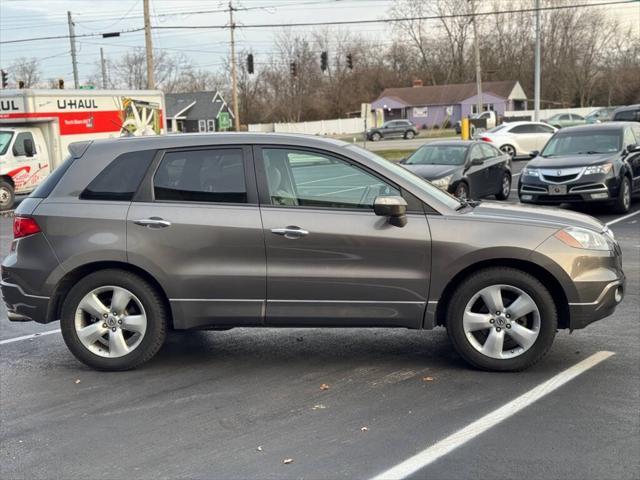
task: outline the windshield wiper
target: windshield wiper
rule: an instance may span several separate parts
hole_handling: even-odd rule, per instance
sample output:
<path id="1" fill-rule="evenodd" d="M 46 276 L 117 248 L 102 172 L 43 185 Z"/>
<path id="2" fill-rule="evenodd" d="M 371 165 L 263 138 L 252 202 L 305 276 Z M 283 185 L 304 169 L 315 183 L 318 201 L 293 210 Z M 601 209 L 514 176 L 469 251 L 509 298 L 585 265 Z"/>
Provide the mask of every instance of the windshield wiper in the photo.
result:
<path id="1" fill-rule="evenodd" d="M 602 154 L 607 152 L 590 151 L 586 151 L 588 152 L 577 152 L 577 154 Z"/>

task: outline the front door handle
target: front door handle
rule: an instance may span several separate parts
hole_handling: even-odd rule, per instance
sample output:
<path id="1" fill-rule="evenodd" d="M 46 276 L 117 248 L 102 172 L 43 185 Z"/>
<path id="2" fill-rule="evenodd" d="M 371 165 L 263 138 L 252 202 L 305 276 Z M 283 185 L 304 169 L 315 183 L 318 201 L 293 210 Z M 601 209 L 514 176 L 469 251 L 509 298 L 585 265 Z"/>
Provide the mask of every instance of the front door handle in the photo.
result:
<path id="1" fill-rule="evenodd" d="M 152 228 L 163 228 L 171 226 L 171 222 L 170 222 L 159 217 L 151 217 L 149 218 L 134 220 L 134 223 L 137 225 L 144 226 Z"/>
<path id="2" fill-rule="evenodd" d="M 296 226 L 288 226 L 284 228 L 275 228 L 271 229 L 271 232 L 277 235 L 281 235 L 286 238 L 293 239 L 299 238 L 305 236 L 309 234 L 309 232 Z"/>

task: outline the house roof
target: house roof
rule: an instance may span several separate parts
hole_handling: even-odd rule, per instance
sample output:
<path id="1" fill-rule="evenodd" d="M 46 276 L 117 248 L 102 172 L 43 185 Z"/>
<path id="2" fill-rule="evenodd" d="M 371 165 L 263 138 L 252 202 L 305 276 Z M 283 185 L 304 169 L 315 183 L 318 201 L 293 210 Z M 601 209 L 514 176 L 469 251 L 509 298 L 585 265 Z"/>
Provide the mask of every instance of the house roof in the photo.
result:
<path id="1" fill-rule="evenodd" d="M 476 83 L 467 83 L 465 84 L 455 84 L 415 87 L 386 88 L 380 95 L 376 101 L 385 98 L 391 98 L 408 106 L 417 105 L 447 105 L 460 103 L 464 100 L 476 95 Z M 497 96 L 505 98 L 526 99 L 522 90 L 518 81 L 491 81 L 482 83 L 483 92 L 491 93 Z"/>
<path id="2" fill-rule="evenodd" d="M 178 116 L 186 118 L 190 120 L 209 119 L 213 119 L 217 117 L 221 110 L 228 106 L 218 91 L 203 91 L 201 92 L 178 93 L 172 94 L 170 93 L 165 95 L 166 113 L 167 118 L 170 119 Z M 232 110 L 227 109 L 231 117 L 233 116 Z"/>

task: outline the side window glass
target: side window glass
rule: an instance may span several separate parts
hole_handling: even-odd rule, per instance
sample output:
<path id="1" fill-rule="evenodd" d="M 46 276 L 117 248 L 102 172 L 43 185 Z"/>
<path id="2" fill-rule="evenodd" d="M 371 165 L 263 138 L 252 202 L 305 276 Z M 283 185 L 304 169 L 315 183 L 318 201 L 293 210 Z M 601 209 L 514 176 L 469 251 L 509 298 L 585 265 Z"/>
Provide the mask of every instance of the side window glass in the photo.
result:
<path id="1" fill-rule="evenodd" d="M 17 157 L 18 156 L 27 156 L 24 148 L 24 141 L 29 138 L 33 143 L 33 135 L 29 132 L 23 132 L 18 134 L 14 143 L 13 150 L 13 155 Z M 35 148 L 35 143 L 34 146 Z"/>
<path id="2" fill-rule="evenodd" d="M 130 201 L 133 197 L 150 165 L 153 158 L 156 152 L 152 149 L 147 151 L 131 152 L 120 155 L 102 170 L 85 189 L 80 196 L 81 199 L 109 200 L 120 201 Z"/>
<path id="3" fill-rule="evenodd" d="M 492 158 L 497 156 L 496 151 L 494 148 L 487 144 L 480 144 L 480 147 L 482 151 L 483 157 L 484 158 Z"/>
<path id="4" fill-rule="evenodd" d="M 471 147 L 470 158 L 470 160 L 483 159 L 484 157 L 483 151 L 481 149 L 481 145 L 475 145 Z"/>
<path id="5" fill-rule="evenodd" d="M 533 133 L 534 129 L 529 125 L 520 125 L 511 129 L 511 133 L 520 134 L 522 134 Z"/>
<path id="6" fill-rule="evenodd" d="M 633 133 L 634 133 L 636 144 L 640 145 L 640 125 L 633 125 L 632 128 Z"/>
<path id="7" fill-rule="evenodd" d="M 399 190 L 391 186 L 379 178 L 347 162 L 332 156 L 309 151 L 265 148 L 262 152 L 271 205 L 290 206 L 336 208 L 353 208 L 372 209 L 375 198 L 379 196 L 401 196 Z"/>
<path id="8" fill-rule="evenodd" d="M 225 203 L 247 203 L 247 195 L 244 168 L 243 154 L 241 149 L 212 149 L 210 150 L 200 150 L 173 152 L 167 153 L 162 160 L 154 176 L 154 196 L 156 201 L 208 202 Z"/>
<path id="9" fill-rule="evenodd" d="M 624 132 L 623 143 L 623 148 L 632 145 L 636 144 L 636 140 L 634 134 L 632 133 L 631 128 L 625 128 Z"/>

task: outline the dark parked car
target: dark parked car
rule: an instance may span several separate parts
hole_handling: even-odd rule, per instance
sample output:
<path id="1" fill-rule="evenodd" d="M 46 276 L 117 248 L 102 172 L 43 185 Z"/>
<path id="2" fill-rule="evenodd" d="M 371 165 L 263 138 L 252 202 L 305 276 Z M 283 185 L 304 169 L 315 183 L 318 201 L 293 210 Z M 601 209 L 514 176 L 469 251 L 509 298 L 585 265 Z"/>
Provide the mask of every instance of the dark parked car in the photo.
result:
<path id="1" fill-rule="evenodd" d="M 640 122 L 640 104 L 620 107 L 613 112 L 612 117 L 612 121 L 629 121 Z"/>
<path id="2" fill-rule="evenodd" d="M 367 132 L 367 139 L 374 141 L 378 141 L 384 138 L 396 138 L 413 139 L 418 133 L 418 132 L 414 124 L 408 120 L 392 120 L 386 122 L 380 127 L 369 129 Z"/>
<path id="3" fill-rule="evenodd" d="M 626 122 L 608 122 L 610 123 L 566 128 L 556 133 L 549 141 L 541 153 L 534 152 L 535 156 L 523 170 L 518 187 L 520 200 L 524 203 L 553 204 L 570 203 L 605 202 L 612 203 L 616 212 L 625 212 L 629 210 L 633 194 L 640 193 L 640 125 Z"/>
<path id="4" fill-rule="evenodd" d="M 124 370 L 144 363 L 160 349 L 168 329 L 227 329 L 231 327 L 391 327 L 426 329 L 445 325 L 454 348 L 473 366 L 493 370 L 519 370 L 534 364 L 548 351 L 558 328 L 579 329 L 612 313 L 623 298 L 625 284 L 619 246 L 603 223 L 582 214 L 492 203 L 470 205 L 446 193 L 399 166 L 357 146 L 340 141 L 293 135 L 235 134 L 135 137 L 71 144 L 71 157 L 17 207 L 14 219 L 14 241 L 2 264 L 1 289 L 10 320 L 46 323 L 60 319 L 64 341 L 77 359 L 99 370 Z"/>
<path id="5" fill-rule="evenodd" d="M 463 199 L 477 199 L 494 194 L 498 200 L 506 200 L 510 194 L 511 186 L 511 156 L 484 142 L 478 141 L 439 141 L 423 145 L 409 157 L 401 162 L 404 167 L 438 187 Z"/>

